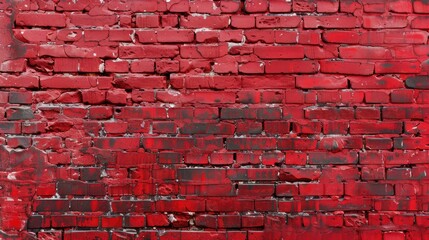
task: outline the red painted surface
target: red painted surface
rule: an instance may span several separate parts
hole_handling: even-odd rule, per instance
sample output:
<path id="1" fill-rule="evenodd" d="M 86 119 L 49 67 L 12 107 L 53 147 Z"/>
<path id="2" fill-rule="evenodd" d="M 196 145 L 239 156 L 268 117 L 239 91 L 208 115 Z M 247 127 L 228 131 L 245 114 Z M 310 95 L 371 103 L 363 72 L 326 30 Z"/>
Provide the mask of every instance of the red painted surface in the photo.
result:
<path id="1" fill-rule="evenodd" d="M 101 0 L 4 0 L 0 7 L 0 239 L 205 239 L 209 240 L 308 239 L 386 240 L 399 239 L 429 239 L 429 123 L 429 71 L 428 58 L 429 0 Z"/>

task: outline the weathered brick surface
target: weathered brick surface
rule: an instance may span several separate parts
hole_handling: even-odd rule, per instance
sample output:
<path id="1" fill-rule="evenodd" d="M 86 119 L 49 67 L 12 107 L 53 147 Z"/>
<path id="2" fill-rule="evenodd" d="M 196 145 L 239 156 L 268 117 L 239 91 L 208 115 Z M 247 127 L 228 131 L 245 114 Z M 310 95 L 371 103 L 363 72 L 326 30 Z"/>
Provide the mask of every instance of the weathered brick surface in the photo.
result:
<path id="1" fill-rule="evenodd" d="M 428 57 L 429 1 L 424 0 L 42 0 L 8 0 L 0 2 L 0 239 L 215 239 L 219 240 L 296 239 L 423 239 L 429 238 L 429 124 L 429 70 Z"/>

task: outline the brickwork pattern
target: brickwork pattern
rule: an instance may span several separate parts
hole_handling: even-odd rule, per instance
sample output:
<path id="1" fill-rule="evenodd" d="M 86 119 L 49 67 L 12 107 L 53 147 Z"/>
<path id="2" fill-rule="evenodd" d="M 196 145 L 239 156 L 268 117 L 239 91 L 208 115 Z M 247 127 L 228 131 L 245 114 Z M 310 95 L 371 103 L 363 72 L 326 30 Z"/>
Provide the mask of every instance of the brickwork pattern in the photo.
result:
<path id="1" fill-rule="evenodd" d="M 429 0 L 420 0 L 3 0 L 0 4 L 0 239 L 109 239 L 204 240 L 335 239 L 359 240 L 429 239 L 429 114 Z"/>

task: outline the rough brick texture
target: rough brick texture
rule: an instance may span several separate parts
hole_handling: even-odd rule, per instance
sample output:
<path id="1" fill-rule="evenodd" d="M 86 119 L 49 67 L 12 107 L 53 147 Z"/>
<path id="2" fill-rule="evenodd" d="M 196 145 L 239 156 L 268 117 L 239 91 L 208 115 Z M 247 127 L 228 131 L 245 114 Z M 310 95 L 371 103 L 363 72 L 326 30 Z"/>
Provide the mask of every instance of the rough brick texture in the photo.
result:
<path id="1" fill-rule="evenodd" d="M 4 0 L 0 5 L 0 239 L 129 239 L 180 240 L 198 239 L 215 240 L 339 239 L 356 240 L 429 239 L 429 60 L 429 1 L 425 0 L 43 0 Z"/>

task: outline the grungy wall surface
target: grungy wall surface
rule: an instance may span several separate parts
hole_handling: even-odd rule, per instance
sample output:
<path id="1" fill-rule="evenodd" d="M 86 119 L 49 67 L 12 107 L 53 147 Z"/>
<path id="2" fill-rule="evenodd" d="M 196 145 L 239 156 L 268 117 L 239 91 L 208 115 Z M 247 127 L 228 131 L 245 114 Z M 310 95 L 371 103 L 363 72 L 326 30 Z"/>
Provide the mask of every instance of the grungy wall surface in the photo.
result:
<path id="1" fill-rule="evenodd" d="M 429 74 L 428 53 L 429 1 L 424 0 L 0 0 L 0 239 L 84 239 L 229 240 L 312 239 L 383 240 L 429 239 Z"/>

